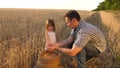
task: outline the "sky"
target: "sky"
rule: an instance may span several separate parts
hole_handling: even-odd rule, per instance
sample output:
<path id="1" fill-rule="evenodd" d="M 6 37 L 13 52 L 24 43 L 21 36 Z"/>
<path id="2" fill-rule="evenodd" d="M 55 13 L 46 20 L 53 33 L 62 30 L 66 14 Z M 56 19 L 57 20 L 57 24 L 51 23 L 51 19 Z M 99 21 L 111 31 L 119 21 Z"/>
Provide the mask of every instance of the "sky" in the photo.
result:
<path id="1" fill-rule="evenodd" d="M 0 8 L 26 8 L 41 9 L 67 9 L 82 10 L 86 10 L 90 11 L 96 8 L 98 8 L 96 7 L 100 4 L 98 3 L 105 1 L 103 0 L 0 0 Z"/>

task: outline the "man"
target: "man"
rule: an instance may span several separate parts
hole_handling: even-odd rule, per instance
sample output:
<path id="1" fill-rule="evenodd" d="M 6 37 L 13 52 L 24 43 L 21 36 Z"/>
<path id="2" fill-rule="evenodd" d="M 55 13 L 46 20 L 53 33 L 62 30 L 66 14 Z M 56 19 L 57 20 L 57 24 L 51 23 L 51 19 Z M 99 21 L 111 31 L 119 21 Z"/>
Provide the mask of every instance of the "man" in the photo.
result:
<path id="1" fill-rule="evenodd" d="M 70 36 L 66 39 L 60 42 L 53 44 L 48 44 L 48 48 L 47 46 L 48 51 L 52 51 L 56 49 L 57 50 L 68 55 L 72 56 L 76 56 L 78 61 L 78 68 L 85 68 L 86 66 L 86 61 L 94 57 L 96 57 L 106 49 L 106 41 L 104 36 L 100 29 L 99 29 L 95 26 L 90 24 L 83 21 L 81 21 L 81 18 L 78 12 L 74 10 L 71 10 L 67 12 L 64 17 L 65 19 L 65 23 L 66 21 L 67 26 L 71 27 L 72 29 Z M 64 48 L 61 46 L 68 46 L 68 48 Z M 72 43 L 72 47 L 71 45 Z"/>

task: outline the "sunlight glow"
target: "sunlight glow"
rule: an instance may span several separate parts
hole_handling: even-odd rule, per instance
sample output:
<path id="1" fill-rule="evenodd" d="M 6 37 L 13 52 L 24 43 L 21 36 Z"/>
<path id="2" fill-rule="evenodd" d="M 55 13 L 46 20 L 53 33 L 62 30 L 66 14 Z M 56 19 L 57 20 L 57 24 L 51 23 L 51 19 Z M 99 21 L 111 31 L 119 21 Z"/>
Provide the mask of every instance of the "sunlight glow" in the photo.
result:
<path id="1" fill-rule="evenodd" d="M 96 8 L 99 3 L 105 1 L 103 0 L 0 0 L 0 8 L 31 8 L 46 9 L 70 9 L 85 10 L 91 10 Z"/>

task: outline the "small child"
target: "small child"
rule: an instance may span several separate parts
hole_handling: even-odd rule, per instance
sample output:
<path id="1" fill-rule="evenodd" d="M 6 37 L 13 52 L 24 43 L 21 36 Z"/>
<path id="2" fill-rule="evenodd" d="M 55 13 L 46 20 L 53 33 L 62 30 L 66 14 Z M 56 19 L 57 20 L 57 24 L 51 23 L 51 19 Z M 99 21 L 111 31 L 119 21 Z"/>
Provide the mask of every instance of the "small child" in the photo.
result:
<path id="1" fill-rule="evenodd" d="M 45 32 L 46 44 L 45 49 L 47 52 L 47 47 L 46 49 L 48 43 L 49 44 L 56 43 L 56 37 L 55 28 L 55 24 L 53 19 L 48 19 L 46 22 L 46 26 L 45 30 L 46 28 Z"/>

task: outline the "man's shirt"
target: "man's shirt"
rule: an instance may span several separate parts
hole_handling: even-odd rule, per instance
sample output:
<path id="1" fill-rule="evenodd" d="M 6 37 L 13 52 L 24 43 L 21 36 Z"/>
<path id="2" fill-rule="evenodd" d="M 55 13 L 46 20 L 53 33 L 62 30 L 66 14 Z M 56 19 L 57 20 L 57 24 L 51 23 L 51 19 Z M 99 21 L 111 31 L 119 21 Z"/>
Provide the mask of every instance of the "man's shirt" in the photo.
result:
<path id="1" fill-rule="evenodd" d="M 85 48 L 85 46 L 90 44 L 91 46 L 91 44 L 95 46 L 100 52 L 103 52 L 106 48 L 106 41 L 104 36 L 101 30 L 95 26 L 91 24 L 87 23 L 83 21 L 82 20 L 79 24 L 79 25 L 76 29 L 72 29 L 70 36 L 72 36 L 75 40 L 74 44 L 72 45 L 76 45 L 83 48 L 84 46 Z"/>

